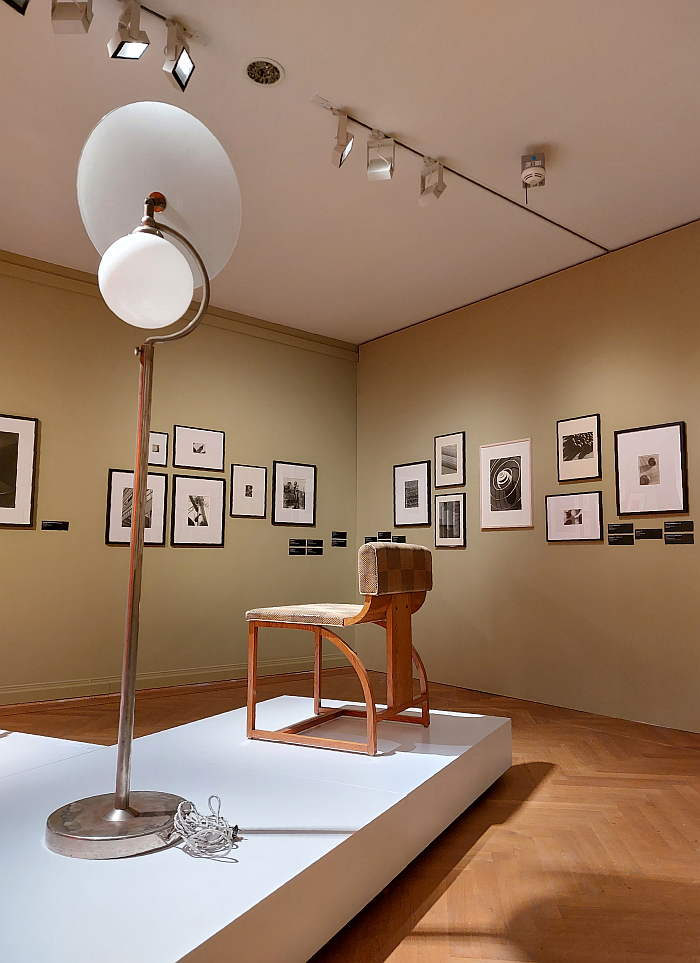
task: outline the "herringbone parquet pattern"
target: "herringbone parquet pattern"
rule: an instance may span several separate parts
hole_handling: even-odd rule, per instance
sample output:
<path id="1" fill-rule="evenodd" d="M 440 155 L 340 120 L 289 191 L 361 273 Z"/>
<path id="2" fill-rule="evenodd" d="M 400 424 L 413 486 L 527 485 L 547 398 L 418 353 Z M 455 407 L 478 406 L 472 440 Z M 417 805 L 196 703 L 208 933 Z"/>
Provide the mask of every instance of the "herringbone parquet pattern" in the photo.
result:
<path id="1" fill-rule="evenodd" d="M 313 958 L 312 963 L 446 963 L 450 961 L 522 961 L 548 963 L 699 963 L 700 951 L 700 736 L 438 685 L 430 687 L 434 707 L 509 716 L 513 719 L 514 767 Z M 117 707 L 114 697 L 0 710 L 0 727 L 106 744 L 115 740 Z M 137 704 L 137 734 L 156 731 L 243 705 L 246 691 L 238 684 L 219 684 L 142 693 Z M 288 677 L 260 687 L 263 698 L 285 693 L 310 695 L 310 680 Z M 329 676 L 325 693 L 328 698 L 360 698 L 353 679 L 338 669 Z M 373 678 L 380 697 L 381 676 Z"/>

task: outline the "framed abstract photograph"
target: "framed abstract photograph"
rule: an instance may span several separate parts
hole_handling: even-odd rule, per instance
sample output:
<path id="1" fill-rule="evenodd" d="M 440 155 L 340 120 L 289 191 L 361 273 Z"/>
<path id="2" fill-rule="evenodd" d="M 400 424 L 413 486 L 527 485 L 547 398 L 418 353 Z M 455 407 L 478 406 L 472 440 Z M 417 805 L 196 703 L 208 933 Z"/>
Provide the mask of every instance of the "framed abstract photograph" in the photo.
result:
<path id="1" fill-rule="evenodd" d="M 654 426 L 615 431 L 615 456 L 617 507 L 619 516 L 679 513 L 688 512 L 687 462 L 685 421 Z"/>
<path id="2" fill-rule="evenodd" d="M 33 522 L 35 481 L 39 423 L 37 419 L 0 415 L 0 526 L 32 526 Z"/>
<path id="3" fill-rule="evenodd" d="M 168 450 L 168 433 L 158 432 L 151 431 L 149 437 L 149 447 L 148 464 L 155 466 L 167 466 Z"/>
<path id="4" fill-rule="evenodd" d="M 265 518 L 266 512 L 267 469 L 263 467 L 243 465 L 231 465 L 231 493 L 230 514 L 234 517 L 256 517 Z"/>
<path id="5" fill-rule="evenodd" d="M 480 447 L 480 469 L 481 529 L 502 529 L 532 527 L 531 439 L 522 440 Z"/>
<path id="6" fill-rule="evenodd" d="M 316 521 L 316 466 L 300 463 L 292 463 L 273 461 L 272 510 L 272 524 L 299 525 L 314 526 Z"/>
<path id="7" fill-rule="evenodd" d="M 547 542 L 564 541 L 603 541 L 602 496 L 601 491 L 591 492 L 559 494 L 545 497 L 546 531 Z"/>
<path id="8" fill-rule="evenodd" d="M 601 456 L 600 414 L 594 414 L 573 419 L 557 421 L 557 440 L 558 478 L 559 482 L 602 478 Z"/>
<path id="9" fill-rule="evenodd" d="M 202 547 L 223 547 L 224 542 L 225 489 L 226 479 L 173 475 L 173 486 L 171 540 L 171 546 Z"/>
<path id="10" fill-rule="evenodd" d="M 133 513 L 134 471 L 130 471 L 110 469 L 108 481 L 107 511 L 105 540 L 108 545 L 130 545 Z M 144 544 L 164 546 L 165 542 L 165 528 L 168 475 L 149 472 L 147 476 L 146 517 L 146 525 L 144 535 Z"/>
<path id="11" fill-rule="evenodd" d="M 435 436 L 434 443 L 435 488 L 454 486 L 460 486 L 465 484 L 465 432 L 459 432 L 448 435 Z"/>
<path id="12" fill-rule="evenodd" d="M 431 493 L 430 489 L 431 475 L 431 465 L 429 460 L 420 462 L 394 466 L 394 527 L 430 525 L 431 521 Z"/>
<path id="13" fill-rule="evenodd" d="M 435 547 L 466 547 L 466 496 L 464 492 L 448 494 L 439 494 L 435 496 Z"/>
<path id="14" fill-rule="evenodd" d="M 173 467 L 220 471 L 224 471 L 224 447 L 225 437 L 224 432 L 212 430 L 175 425 L 173 431 L 174 442 L 173 461 Z"/>

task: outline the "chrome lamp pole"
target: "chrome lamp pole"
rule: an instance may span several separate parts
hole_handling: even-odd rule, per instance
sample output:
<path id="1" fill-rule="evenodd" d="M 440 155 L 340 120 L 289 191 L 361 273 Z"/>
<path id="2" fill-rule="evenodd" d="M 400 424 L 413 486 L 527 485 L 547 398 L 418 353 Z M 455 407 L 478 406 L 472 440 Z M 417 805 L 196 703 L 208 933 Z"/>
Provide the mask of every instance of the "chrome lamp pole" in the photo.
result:
<path id="1" fill-rule="evenodd" d="M 190 242 L 176 230 L 154 219 L 154 214 L 164 211 L 167 201 L 162 194 L 155 192 L 146 197 L 144 217 L 132 234 L 170 235 L 186 248 L 199 268 L 203 282 L 201 302 L 193 319 L 180 330 L 170 334 L 151 336 L 135 351 L 140 360 L 140 378 L 130 557 L 130 567 L 122 673 L 116 780 L 115 792 L 85 798 L 60 807 L 47 819 L 46 842 L 49 849 L 61 855 L 91 859 L 118 858 L 151 852 L 169 845 L 173 840 L 173 818 L 183 797 L 159 791 L 131 791 L 130 784 L 133 737 L 140 606 L 145 528 L 147 484 L 154 350 L 156 344 L 179 340 L 194 331 L 206 313 L 210 295 L 209 277 L 203 260 Z"/>

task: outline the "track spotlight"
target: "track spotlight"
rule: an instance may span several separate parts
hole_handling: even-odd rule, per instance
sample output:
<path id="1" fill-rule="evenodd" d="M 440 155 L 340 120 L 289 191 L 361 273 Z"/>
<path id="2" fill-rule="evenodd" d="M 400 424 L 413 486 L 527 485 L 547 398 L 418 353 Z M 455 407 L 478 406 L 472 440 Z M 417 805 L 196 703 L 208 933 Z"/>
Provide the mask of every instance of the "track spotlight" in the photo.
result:
<path id="1" fill-rule="evenodd" d="M 166 59 L 163 68 L 168 74 L 173 85 L 178 87 L 184 92 L 195 68 L 195 65 L 191 57 L 186 39 L 186 33 L 184 27 L 175 21 L 167 20 L 167 29 Z"/>
<path id="2" fill-rule="evenodd" d="M 444 169 L 442 164 L 429 157 L 424 157 L 424 166 L 421 172 L 421 183 L 419 199 L 419 204 L 423 207 L 437 200 L 445 190 L 446 186 L 444 179 Z"/>
<path id="3" fill-rule="evenodd" d="M 87 33 L 93 17 L 92 0 L 85 2 L 78 2 L 78 0 L 52 0 L 51 9 L 51 22 L 54 33 L 61 34 Z"/>
<path id="4" fill-rule="evenodd" d="M 395 142 L 393 138 L 387 137 L 377 130 L 373 130 L 371 138 L 367 143 L 367 175 L 369 180 L 377 180 L 392 179 L 395 163 Z"/>
<path id="5" fill-rule="evenodd" d="M 7 4 L 21 14 L 24 15 L 29 2 L 29 0 L 4 0 Z"/>
<path id="6" fill-rule="evenodd" d="M 338 126 L 336 138 L 336 144 L 333 150 L 332 161 L 335 166 L 340 168 L 348 156 L 353 146 L 354 136 L 347 129 L 348 121 L 347 114 L 343 111 L 334 109 L 332 113 L 338 117 Z"/>
<path id="7" fill-rule="evenodd" d="M 126 0 L 123 11 L 120 17 L 117 30 L 107 46 L 110 57 L 114 59 L 139 59 L 145 51 L 149 44 L 148 35 L 140 29 L 140 20 L 141 4 L 136 0 Z"/>

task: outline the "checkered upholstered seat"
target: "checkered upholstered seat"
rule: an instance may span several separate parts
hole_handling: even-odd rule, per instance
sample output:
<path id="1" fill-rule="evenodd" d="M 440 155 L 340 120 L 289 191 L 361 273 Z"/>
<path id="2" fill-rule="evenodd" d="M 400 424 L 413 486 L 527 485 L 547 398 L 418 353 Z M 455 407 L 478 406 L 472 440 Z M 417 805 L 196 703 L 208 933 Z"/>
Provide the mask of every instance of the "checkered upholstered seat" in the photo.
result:
<path id="1" fill-rule="evenodd" d="M 254 609 L 246 612 L 246 621 L 262 621 L 286 623 L 297 623 L 310 625 L 343 626 L 345 619 L 356 617 L 364 606 L 357 604 L 321 604 L 306 604 Z"/>

